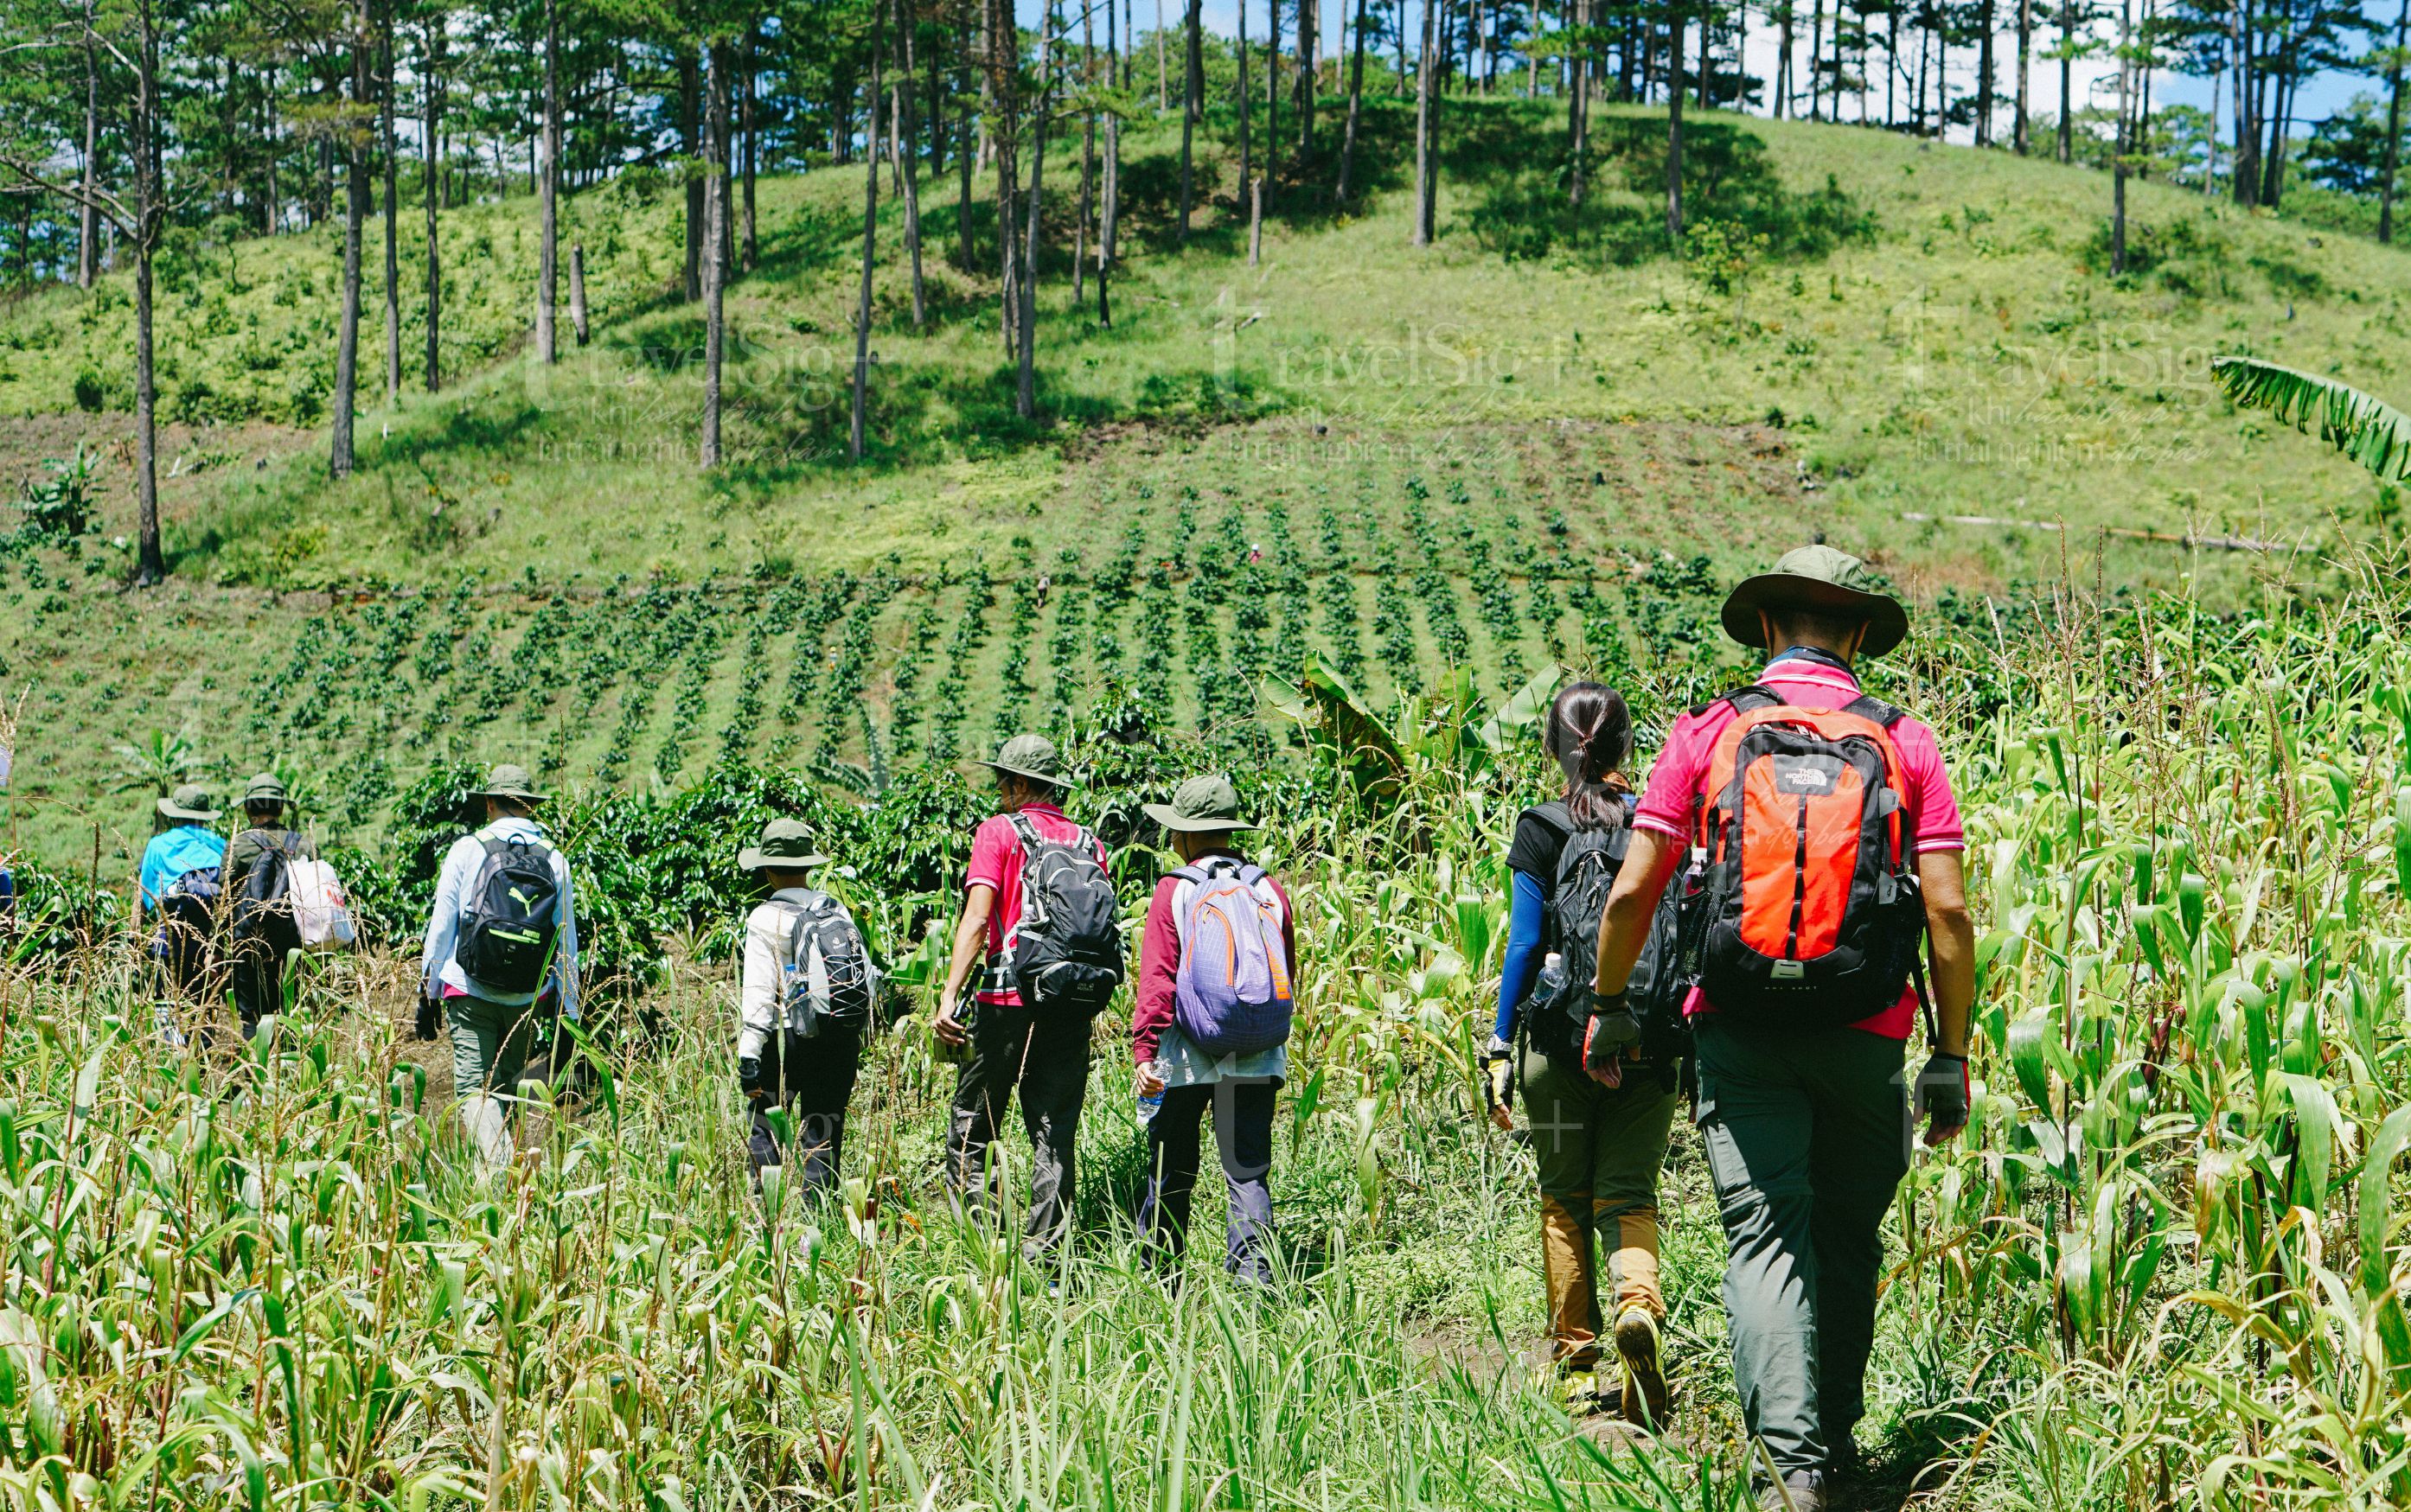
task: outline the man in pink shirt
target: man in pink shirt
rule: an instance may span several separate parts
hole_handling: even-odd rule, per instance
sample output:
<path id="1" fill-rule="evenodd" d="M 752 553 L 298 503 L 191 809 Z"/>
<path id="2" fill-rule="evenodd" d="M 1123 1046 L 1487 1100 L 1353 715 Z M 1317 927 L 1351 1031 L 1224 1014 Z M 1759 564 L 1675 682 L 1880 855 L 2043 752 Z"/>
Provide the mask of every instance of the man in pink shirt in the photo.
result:
<path id="1" fill-rule="evenodd" d="M 1093 1014 L 1033 1010 L 1025 1005 L 1014 970 L 1012 952 L 1022 919 L 1027 854 L 1021 824 L 1045 840 L 1091 848 L 1101 868 L 1108 862 L 1104 846 L 1063 813 L 1059 801 L 1067 780 L 1058 749 L 1043 735 L 1023 734 L 1005 742 L 995 760 L 982 763 L 995 772 L 1001 810 L 976 827 L 967 872 L 965 906 L 956 927 L 951 965 L 933 1031 L 946 1045 L 964 1050 L 947 1140 L 947 1174 L 958 1193 L 985 1192 L 986 1154 L 1016 1087 L 1033 1156 L 1025 1249 L 1033 1256 L 1058 1246 L 1068 1233 L 1074 1185 L 1074 1146 L 1087 1080 Z M 976 967 L 980 975 L 967 1009 L 963 996 Z"/>
<path id="2" fill-rule="evenodd" d="M 1962 823 L 1932 729 L 1862 696 L 1852 664 L 1895 647 L 1907 633 L 1907 614 L 1857 559 L 1821 545 L 1798 549 L 1736 589 L 1722 610 L 1725 632 L 1741 644 L 1771 652 L 1757 687 L 1793 710 L 1847 711 L 1885 727 L 1898 760 L 1890 779 L 1902 804 L 1901 848 L 1923 917 L 1936 1010 L 1928 1062 L 1910 1098 L 1902 1051 L 1920 1011 L 1917 985 L 1853 1023 L 1817 1022 L 1813 1000 L 1790 1010 L 1724 1013 L 1696 989 L 1688 1005 L 1698 1054 L 1696 1112 L 1729 1243 L 1723 1297 L 1730 1316 L 1735 1382 L 1746 1420 L 1783 1482 L 1762 1488 L 1762 1505 L 1823 1512 L 1832 1476 L 1853 1469 L 1881 1263 L 1880 1222 L 1908 1165 L 1914 1112 L 1925 1113 L 1929 1145 L 1955 1137 L 1967 1121 L 1966 1036 L 1974 982 L 1974 932 L 1965 897 Z M 1746 690 L 1678 718 L 1651 770 L 1629 850 L 1602 918 L 1594 984 L 1592 1040 L 1611 1054 L 1629 1022 L 1623 993 L 1658 900 L 1688 847 L 1701 844 L 1702 815 L 1726 812 L 1742 782 L 1711 792 L 1717 739 L 1762 696 Z M 1787 818 L 1797 801 L 1802 853 L 1825 833 L 1811 826 L 1811 799 L 1832 768 L 1801 770 L 1777 801 Z M 1792 930 L 1800 935 L 1804 894 L 1787 892 Z M 1884 876 L 1879 904 L 1892 908 L 1896 877 Z M 1791 854 L 1788 823 L 1776 847 Z"/>

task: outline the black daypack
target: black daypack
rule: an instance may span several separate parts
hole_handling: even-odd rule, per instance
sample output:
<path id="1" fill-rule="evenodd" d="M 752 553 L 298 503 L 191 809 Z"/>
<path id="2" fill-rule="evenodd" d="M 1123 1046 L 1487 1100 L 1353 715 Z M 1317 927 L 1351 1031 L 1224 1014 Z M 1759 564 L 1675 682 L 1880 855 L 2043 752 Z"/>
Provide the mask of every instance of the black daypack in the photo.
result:
<path id="1" fill-rule="evenodd" d="M 255 858 L 232 904 L 231 935 L 236 941 L 262 940 L 279 955 L 300 947 L 301 941 L 290 894 L 290 862 L 297 853 L 299 836 L 289 831 L 274 833 L 268 847 Z"/>
<path id="2" fill-rule="evenodd" d="M 1009 816 L 1025 851 L 1020 918 L 1009 947 L 1016 985 L 1025 1006 L 1036 1011 L 1092 1014 L 1104 1008 L 1124 977 L 1118 899 L 1109 878 L 1097 858 L 1094 838 L 1082 829 L 1068 843 L 1046 839 L 1024 815 Z"/>
<path id="3" fill-rule="evenodd" d="M 787 903 L 792 916 L 784 947 L 785 988 L 783 1009 L 786 1030 L 800 1037 L 815 1037 L 826 1028 L 859 1033 L 869 1025 L 875 991 L 875 973 L 861 932 L 844 907 L 826 894 L 810 890 L 802 900 Z"/>
<path id="4" fill-rule="evenodd" d="M 539 840 L 489 836 L 479 839 L 486 856 L 462 904 L 455 956 L 462 972 L 474 982 L 514 994 L 537 992 L 544 980 L 558 932 L 559 887 L 551 864 L 552 848 Z"/>
<path id="5" fill-rule="evenodd" d="M 1545 949 L 1562 955 L 1563 983 L 1550 1001 L 1534 1001 L 1528 1014 L 1536 1045 L 1547 1054 L 1578 1063 L 1589 1012 L 1589 984 L 1593 979 L 1600 920 L 1630 842 L 1629 822 L 1602 830 L 1573 829 L 1563 805 L 1549 805 L 1549 817 L 1568 828 L 1548 907 Z M 1686 878 L 1679 874 L 1669 885 L 1652 918 L 1650 928 L 1628 982 L 1627 1002 L 1642 1026 L 1642 1060 L 1670 1083 L 1690 1053 L 1689 1029 L 1681 1009 L 1689 981 L 1683 966 Z"/>
<path id="6" fill-rule="evenodd" d="M 222 891 L 221 867 L 211 865 L 188 870 L 172 880 L 159 898 L 156 912 L 159 923 L 152 944 L 152 954 L 163 964 L 178 988 L 190 988 L 210 967 L 218 921 L 217 909 Z"/>

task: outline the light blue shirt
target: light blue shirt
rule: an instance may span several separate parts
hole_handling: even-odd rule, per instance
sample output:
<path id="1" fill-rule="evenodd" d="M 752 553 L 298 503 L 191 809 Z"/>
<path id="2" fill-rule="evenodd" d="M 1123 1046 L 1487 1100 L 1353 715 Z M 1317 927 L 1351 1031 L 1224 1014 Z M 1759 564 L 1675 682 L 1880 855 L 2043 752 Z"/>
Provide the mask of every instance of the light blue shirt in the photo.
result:
<path id="1" fill-rule="evenodd" d="M 173 881 L 189 871 L 221 865 L 227 844 L 226 838 L 197 823 L 184 823 L 162 832 L 148 841 L 139 865 L 139 881 L 142 908 L 147 911 L 157 909 L 160 900 Z"/>
<path id="2" fill-rule="evenodd" d="M 557 885 L 556 918 L 558 937 L 547 987 L 558 987 L 563 1017 L 575 1021 L 578 1016 L 577 945 L 571 879 L 567 860 L 538 823 L 522 816 L 508 816 L 454 842 L 441 867 L 424 946 L 421 981 L 428 985 L 453 988 L 490 1002 L 514 1007 L 533 1002 L 540 993 L 509 993 L 476 982 L 466 976 L 456 960 L 461 909 L 487 857 L 482 842 L 487 837 L 537 841 L 547 846 Z"/>
<path id="3" fill-rule="evenodd" d="M 1212 1057 L 1192 1044 L 1176 1024 L 1163 1028 L 1159 1039 L 1158 1064 L 1167 1088 L 1214 1083 L 1223 1080 L 1285 1082 L 1288 1072 L 1286 1043 L 1259 1051 Z"/>

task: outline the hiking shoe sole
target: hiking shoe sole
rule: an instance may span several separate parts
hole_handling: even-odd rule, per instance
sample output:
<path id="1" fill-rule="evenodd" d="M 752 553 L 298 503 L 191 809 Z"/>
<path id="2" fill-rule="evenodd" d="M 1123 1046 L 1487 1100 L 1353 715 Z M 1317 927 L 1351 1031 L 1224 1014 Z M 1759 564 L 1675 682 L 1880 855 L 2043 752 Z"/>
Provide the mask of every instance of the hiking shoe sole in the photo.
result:
<path id="1" fill-rule="evenodd" d="M 1615 1343 L 1623 1365 L 1622 1414 L 1628 1420 L 1652 1430 L 1662 1425 L 1669 1418 L 1671 1396 L 1662 1367 L 1659 1331 L 1655 1318 L 1636 1307 L 1623 1311 L 1615 1327 Z"/>

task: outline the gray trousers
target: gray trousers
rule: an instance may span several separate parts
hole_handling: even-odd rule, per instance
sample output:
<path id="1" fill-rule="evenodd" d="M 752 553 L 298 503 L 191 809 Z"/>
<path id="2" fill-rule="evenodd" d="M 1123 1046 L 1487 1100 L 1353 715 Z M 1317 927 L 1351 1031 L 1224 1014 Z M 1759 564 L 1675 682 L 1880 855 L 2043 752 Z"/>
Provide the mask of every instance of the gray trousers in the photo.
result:
<path id="1" fill-rule="evenodd" d="M 1730 1318 L 1735 1384 L 1747 1425 L 1781 1472 L 1818 1468 L 1848 1450 L 1852 1429 L 1864 1413 L 1864 1374 L 1872 1344 L 1882 1253 L 1881 1220 L 1908 1165 L 1909 1126 L 1903 1042 L 1851 1029 L 1789 1030 L 1728 1025 L 1712 1014 L 1697 1021 L 1699 1096 L 1696 1112 L 1728 1242 L 1723 1298 Z"/>
<path id="2" fill-rule="evenodd" d="M 1167 1089 L 1147 1130 L 1148 1178 L 1139 1214 L 1140 1228 L 1150 1245 L 1172 1258 L 1184 1252 L 1193 1190 L 1202 1164 L 1201 1124 L 1209 1107 L 1213 1110 L 1217 1142 L 1228 1194 L 1226 1258 L 1229 1269 L 1243 1279 L 1268 1284 L 1272 1277 L 1264 1239 L 1272 1215 L 1268 1177 L 1277 1084 L 1269 1081 L 1224 1081 Z"/>
<path id="3" fill-rule="evenodd" d="M 1034 1013 L 1025 1008 L 977 1004 L 972 1008 L 969 1048 L 954 1098 L 947 1140 L 947 1170 L 956 1192 L 976 1203 L 990 1196 L 986 1156 L 1001 1125 L 1007 1102 L 1017 1091 L 1024 1127 L 1031 1144 L 1031 1182 L 1024 1250 L 1034 1255 L 1059 1246 L 1069 1234 L 1075 1185 L 1075 1140 L 1088 1076 L 1092 1017 L 1085 1014 Z"/>

